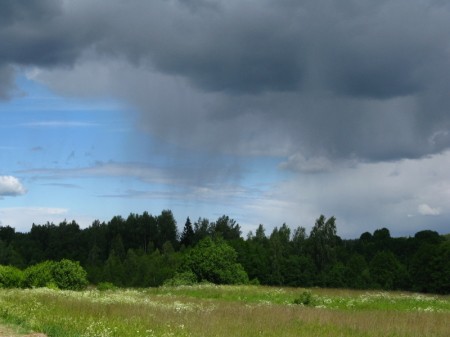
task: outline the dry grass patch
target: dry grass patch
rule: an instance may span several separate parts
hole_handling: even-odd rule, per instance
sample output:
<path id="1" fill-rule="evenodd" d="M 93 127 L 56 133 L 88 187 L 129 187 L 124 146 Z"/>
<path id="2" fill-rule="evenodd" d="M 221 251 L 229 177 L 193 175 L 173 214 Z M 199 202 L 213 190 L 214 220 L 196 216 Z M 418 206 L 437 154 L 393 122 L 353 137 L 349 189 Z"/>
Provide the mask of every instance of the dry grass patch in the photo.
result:
<path id="1" fill-rule="evenodd" d="M 19 327 L 15 326 L 13 327 L 7 324 L 0 324 L 0 337 L 47 337 L 46 335 L 39 333 L 27 333 L 23 331 L 24 330 Z"/>
<path id="2" fill-rule="evenodd" d="M 228 303 L 221 303 L 216 310 L 210 313 L 206 320 L 204 316 L 196 317 L 190 316 L 189 330 L 193 332 L 193 336 L 340 336 L 421 336 L 448 336 L 448 314 L 439 314 L 427 315 L 416 313 L 365 312 L 345 312 L 333 310 L 276 305 L 259 305 L 245 306 Z"/>

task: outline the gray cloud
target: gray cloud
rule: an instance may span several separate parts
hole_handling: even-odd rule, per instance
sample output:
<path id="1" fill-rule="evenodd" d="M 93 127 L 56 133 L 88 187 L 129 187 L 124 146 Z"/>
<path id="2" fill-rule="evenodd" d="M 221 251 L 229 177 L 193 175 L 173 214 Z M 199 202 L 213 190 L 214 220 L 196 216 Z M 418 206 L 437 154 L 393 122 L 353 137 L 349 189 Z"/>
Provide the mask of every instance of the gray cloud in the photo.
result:
<path id="1" fill-rule="evenodd" d="M 209 163 L 205 163 L 204 171 L 199 172 L 197 165 L 190 165 L 187 157 L 178 159 L 178 163 L 183 161 L 183 167 L 178 167 L 175 165 L 166 164 L 154 165 L 146 163 L 118 162 L 98 162 L 90 166 L 79 168 L 60 169 L 56 168 L 36 168 L 18 171 L 19 173 L 29 175 L 33 180 L 37 179 L 48 180 L 57 180 L 65 178 L 87 178 L 94 177 L 101 178 L 116 177 L 136 179 L 144 183 L 166 185 L 182 189 L 191 189 L 195 188 L 208 189 L 212 189 L 221 185 L 223 186 L 227 184 L 231 185 L 239 179 L 237 172 L 240 170 L 228 162 L 222 162 L 216 161 L 212 157 Z M 1 178 L 9 178 L 13 179 L 13 177 L 0 177 Z"/>
<path id="2" fill-rule="evenodd" d="M 318 157 L 306 158 L 300 154 L 295 154 L 290 156 L 286 162 L 282 162 L 279 166 L 280 168 L 296 172 L 311 173 L 315 173 L 326 172 L 331 170 L 333 165 L 327 158 L 323 157 Z"/>
<path id="3" fill-rule="evenodd" d="M 35 22 L 44 21 L 51 18 L 60 12 L 61 2 L 57 0 L 41 0 L 37 1 L 29 0 L 3 0 L 1 4 L 0 21 L 0 26 L 8 26 L 21 21 L 30 21 Z"/>
<path id="4" fill-rule="evenodd" d="M 54 1 L 32 2 L 36 9 L 24 9 L 22 2 L 7 1 L 0 39 L 0 77 L 0 95 L 7 97 L 11 86 L 11 65 L 40 67 L 41 72 L 36 78 L 50 85 L 53 89 L 76 95 L 90 92 L 118 96 L 141 112 L 140 126 L 157 136 L 181 146 L 228 153 L 297 156 L 335 161 L 353 159 L 376 161 L 416 158 L 443 151 L 450 147 L 450 117 L 448 113 L 450 82 L 450 6 L 440 1 L 398 0 L 374 1 L 271 1 L 206 1 L 110 1 L 95 0 L 91 1 L 62 2 Z"/>
<path id="5" fill-rule="evenodd" d="M 69 4 L 60 0 L 5 0 L 0 3 L 0 75 L 0 98 L 7 98 L 14 82 L 11 78 L 12 67 L 31 66 L 40 66 L 49 68 L 65 66 L 71 66 L 80 55 L 87 48 L 99 38 L 97 27 L 88 23 L 87 27 L 82 24 L 86 15 L 73 11 L 69 13 L 65 7 Z"/>
<path id="6" fill-rule="evenodd" d="M 14 69 L 10 66 L 6 65 L 2 65 L 0 62 L 0 99 L 7 99 L 11 97 L 13 95 L 15 87 L 14 78 Z"/>

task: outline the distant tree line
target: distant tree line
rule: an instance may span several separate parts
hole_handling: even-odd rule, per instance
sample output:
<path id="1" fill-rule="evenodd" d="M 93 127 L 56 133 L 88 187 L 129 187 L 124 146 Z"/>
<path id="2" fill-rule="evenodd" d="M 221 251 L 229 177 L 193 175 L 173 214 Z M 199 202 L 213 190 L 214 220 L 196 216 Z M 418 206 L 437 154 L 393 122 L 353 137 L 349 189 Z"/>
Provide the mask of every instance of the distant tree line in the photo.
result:
<path id="1" fill-rule="evenodd" d="M 181 232 L 177 228 L 177 224 L 171 211 L 165 210 L 156 216 L 145 212 L 141 215 L 131 213 L 126 219 L 117 215 L 107 222 L 94 221 L 90 227 L 83 229 L 74 221 L 55 224 L 33 225 L 28 233 L 17 232 L 11 226 L 0 227 L 0 265 L 16 267 L 22 269 L 47 261 L 60 261 L 64 259 L 78 261 L 87 273 L 89 282 L 95 284 L 106 282 L 123 287 L 138 287 L 159 286 L 165 283 L 192 283 L 204 281 L 229 284 L 250 282 L 267 285 L 306 287 L 312 286 L 365 289 L 401 290 L 450 294 L 450 238 L 429 230 L 420 231 L 412 237 L 392 238 L 387 228 L 363 233 L 358 239 L 350 240 L 341 239 L 337 234 L 335 217 L 319 216 L 309 234 L 300 226 L 293 230 L 285 224 L 274 228 L 270 234 L 266 234 L 264 226 L 260 225 L 244 239 L 239 224 L 234 220 L 225 215 L 212 222 L 203 217 L 193 223 L 188 217 Z"/>

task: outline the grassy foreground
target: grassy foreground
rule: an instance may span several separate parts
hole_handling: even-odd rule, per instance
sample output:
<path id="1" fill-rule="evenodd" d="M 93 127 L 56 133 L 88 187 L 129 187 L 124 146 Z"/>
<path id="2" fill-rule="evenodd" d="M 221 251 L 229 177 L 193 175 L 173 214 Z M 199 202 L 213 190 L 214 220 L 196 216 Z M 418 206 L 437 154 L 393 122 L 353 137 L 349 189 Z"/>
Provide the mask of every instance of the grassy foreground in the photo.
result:
<path id="1" fill-rule="evenodd" d="M 346 336 L 449 336 L 450 308 L 450 297 L 427 296 L 415 294 L 314 289 L 310 292 L 303 289 L 262 287 L 258 286 L 228 286 L 200 285 L 191 287 L 164 287 L 152 289 L 103 291 L 91 290 L 81 292 L 52 290 L 46 288 L 22 290 L 0 290 L 0 320 L 45 333 L 52 337 L 163 336 Z"/>

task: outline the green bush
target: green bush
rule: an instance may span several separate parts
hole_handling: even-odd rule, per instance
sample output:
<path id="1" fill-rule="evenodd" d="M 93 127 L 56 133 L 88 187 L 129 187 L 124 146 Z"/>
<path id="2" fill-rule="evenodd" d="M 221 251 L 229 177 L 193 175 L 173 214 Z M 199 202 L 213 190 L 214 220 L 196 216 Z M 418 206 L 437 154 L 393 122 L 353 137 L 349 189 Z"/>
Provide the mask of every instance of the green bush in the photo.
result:
<path id="1" fill-rule="evenodd" d="M 101 282 L 96 286 L 97 290 L 102 291 L 114 290 L 118 288 L 112 283 L 110 282 Z"/>
<path id="2" fill-rule="evenodd" d="M 80 266 L 79 262 L 64 259 L 59 262 L 53 265 L 53 277 L 54 281 L 59 289 L 76 290 L 81 290 L 85 288 L 88 284 L 86 271 Z"/>
<path id="3" fill-rule="evenodd" d="M 15 267 L 9 266 L 4 266 L 0 265 L 0 288 L 17 288 L 21 287 L 23 282 L 24 276 L 23 272 L 19 269 Z"/>
<path id="4" fill-rule="evenodd" d="M 27 268 L 24 272 L 24 281 L 23 283 L 25 287 L 45 287 L 72 290 L 80 290 L 86 288 L 87 284 L 88 284 L 86 271 L 81 267 L 79 263 L 69 260 L 64 259 L 59 262 L 50 261 L 46 261 Z"/>
<path id="5" fill-rule="evenodd" d="M 24 272 L 24 286 L 29 288 L 53 286 L 55 284 L 53 276 L 53 269 L 56 262 L 52 261 L 47 261 L 28 267 Z"/>
<path id="6" fill-rule="evenodd" d="M 191 271 L 185 271 L 187 272 L 176 273 L 174 277 L 165 281 L 164 284 L 166 286 L 176 286 L 189 285 L 193 285 L 197 283 L 197 278 L 195 274 Z"/>
<path id="7" fill-rule="evenodd" d="M 260 285 L 260 282 L 258 278 L 253 278 L 255 279 L 251 279 L 249 282 L 249 285 L 253 285 L 258 286 Z"/>
<path id="8" fill-rule="evenodd" d="M 237 263 L 237 252 L 223 240 L 219 239 L 214 241 L 210 238 L 206 238 L 201 241 L 191 250 L 186 254 L 183 267 L 185 271 L 190 271 L 196 275 L 197 280 L 211 282 L 217 284 L 248 284 L 249 281 L 248 276 L 241 264 Z"/>
<path id="9" fill-rule="evenodd" d="M 307 306 L 312 306 L 315 304 L 315 300 L 313 295 L 312 295 L 311 291 L 304 291 L 295 299 L 294 300 L 294 304 L 297 304 Z"/>

